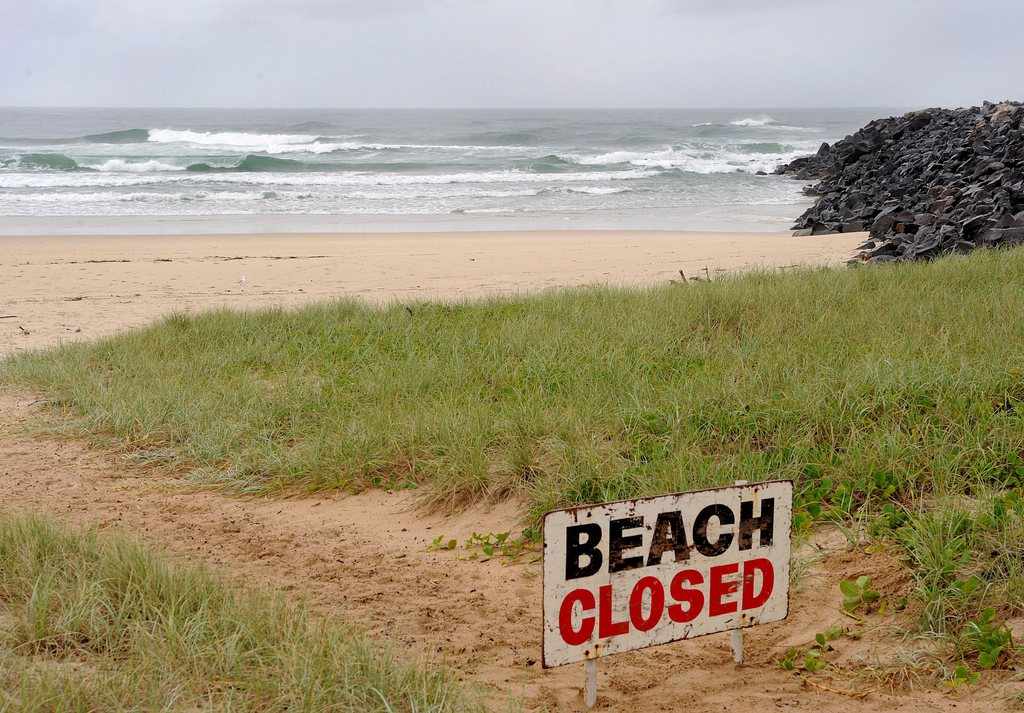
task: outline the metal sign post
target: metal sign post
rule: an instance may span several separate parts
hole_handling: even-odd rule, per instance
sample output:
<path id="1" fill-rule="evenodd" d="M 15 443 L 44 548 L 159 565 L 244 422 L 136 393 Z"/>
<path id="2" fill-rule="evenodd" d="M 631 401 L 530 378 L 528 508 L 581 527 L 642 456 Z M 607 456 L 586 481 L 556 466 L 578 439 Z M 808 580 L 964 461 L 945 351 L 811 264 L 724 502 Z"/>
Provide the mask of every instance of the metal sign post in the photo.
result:
<path id="1" fill-rule="evenodd" d="M 544 559 L 543 666 L 547 668 L 584 661 L 584 699 L 588 707 L 596 702 L 597 658 L 718 632 L 732 631 L 733 659 L 743 663 L 743 628 L 786 618 L 788 611 L 793 482 L 775 481 L 751 485 L 741 482 L 732 487 L 601 504 L 548 512 L 544 519 Z"/>
<path id="2" fill-rule="evenodd" d="M 588 708 L 595 706 L 597 695 L 597 659 L 590 659 L 584 662 L 585 680 L 584 692 L 585 704 Z"/>

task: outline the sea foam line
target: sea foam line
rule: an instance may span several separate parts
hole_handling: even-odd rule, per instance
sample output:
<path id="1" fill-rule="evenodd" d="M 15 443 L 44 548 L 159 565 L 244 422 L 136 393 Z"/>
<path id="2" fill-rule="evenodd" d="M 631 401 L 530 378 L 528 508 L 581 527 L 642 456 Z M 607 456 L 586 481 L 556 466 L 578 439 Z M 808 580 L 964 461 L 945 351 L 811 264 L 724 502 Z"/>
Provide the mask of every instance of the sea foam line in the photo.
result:
<path id="1" fill-rule="evenodd" d="M 360 138 L 356 135 L 344 135 L 315 137 L 301 134 L 259 134 L 244 132 L 201 132 L 189 130 L 150 129 L 148 141 L 154 143 L 180 143 L 230 149 L 258 150 L 270 154 L 293 153 L 307 153 L 320 154 L 347 151 L 436 150 L 469 152 L 522 151 L 527 147 L 517 146 L 484 146 L 478 145 L 387 143 L 350 141 L 346 139 Z"/>
<path id="2" fill-rule="evenodd" d="M 183 171 L 185 167 L 165 163 L 155 159 L 135 162 L 122 159 L 110 159 L 98 164 L 79 164 L 84 168 L 89 168 L 101 172 L 121 172 L 140 173 L 170 171 Z"/>
<path id="3" fill-rule="evenodd" d="M 246 173 L 189 174 L 185 172 L 169 171 L 156 175 L 94 172 L 47 174 L 32 174 L 24 173 L 0 174 L 0 188 L 85 188 L 118 187 L 159 184 L 213 184 L 340 187 L 469 184 L 530 184 L 595 183 L 636 180 L 660 175 L 658 171 L 636 168 L 624 170 L 541 174 L 518 171 L 509 171 L 416 175 L 394 174 L 374 174 L 362 172 L 309 173 L 264 172 Z"/>
<path id="4" fill-rule="evenodd" d="M 648 169 L 678 170 L 698 174 L 771 172 L 779 165 L 813 152 L 813 150 L 797 148 L 785 153 L 743 152 L 741 144 L 729 150 L 712 150 L 696 148 L 680 149 L 669 147 L 659 151 L 617 151 L 591 156 L 584 156 L 577 154 L 564 154 L 557 157 L 567 162 L 579 165 L 606 166 L 625 164 Z"/>

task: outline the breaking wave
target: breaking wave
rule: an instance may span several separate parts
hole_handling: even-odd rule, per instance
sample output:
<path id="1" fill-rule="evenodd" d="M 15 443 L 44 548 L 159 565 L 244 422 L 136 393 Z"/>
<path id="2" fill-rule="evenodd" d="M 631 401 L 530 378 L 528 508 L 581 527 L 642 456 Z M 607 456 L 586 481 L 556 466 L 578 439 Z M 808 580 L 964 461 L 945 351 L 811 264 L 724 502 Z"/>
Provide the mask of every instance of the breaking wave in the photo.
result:
<path id="1" fill-rule="evenodd" d="M 261 172 L 286 171 L 290 172 L 317 169 L 301 162 L 289 159 L 283 159 L 266 156 L 248 155 L 237 164 L 230 166 L 216 166 L 205 163 L 197 163 L 187 166 L 186 170 L 191 172 L 206 173 L 231 172 Z"/>
<path id="2" fill-rule="evenodd" d="M 156 129 L 148 131 L 148 141 L 156 143 L 187 143 L 201 145 L 230 146 L 262 146 L 270 144 L 297 144 L 308 143 L 315 138 L 304 134 L 254 134 L 243 132 L 202 132 L 187 130 Z"/>
<path id="3" fill-rule="evenodd" d="M 771 172 L 779 165 L 811 152 L 807 149 L 785 144 L 771 143 L 741 144 L 711 149 L 698 147 L 667 147 L 663 150 L 649 151 L 617 151 L 595 155 L 566 154 L 559 157 L 562 161 L 583 166 L 610 166 L 626 164 L 632 166 L 652 169 L 675 170 L 698 174 Z"/>
<path id="4" fill-rule="evenodd" d="M 110 159 L 98 164 L 87 164 L 83 166 L 101 172 L 120 172 L 141 173 L 163 171 L 178 171 L 183 170 L 183 167 L 162 162 L 158 160 L 134 161 L 130 161 L 122 159 Z"/>
<path id="5" fill-rule="evenodd" d="M 736 120 L 729 122 L 729 125 L 743 127 L 760 127 L 778 124 L 772 117 L 763 114 L 761 117 L 753 118 L 745 118 Z"/>
<path id="6" fill-rule="evenodd" d="M 325 214 L 416 214 L 608 211 L 674 211 L 682 206 L 785 205 L 804 200 L 795 182 L 752 176 L 801 155 L 814 153 L 833 126 L 796 111 L 754 108 L 658 115 L 612 112 L 551 114 L 449 114 L 259 113 L 168 111 L 86 113 L 79 122 L 62 114 L 35 119 L 16 113 L 10 122 L 0 110 L 0 134 L 53 132 L 70 138 L 0 139 L 0 215 L 142 215 L 268 213 Z M 148 127 L 91 133 L 116 127 Z"/>

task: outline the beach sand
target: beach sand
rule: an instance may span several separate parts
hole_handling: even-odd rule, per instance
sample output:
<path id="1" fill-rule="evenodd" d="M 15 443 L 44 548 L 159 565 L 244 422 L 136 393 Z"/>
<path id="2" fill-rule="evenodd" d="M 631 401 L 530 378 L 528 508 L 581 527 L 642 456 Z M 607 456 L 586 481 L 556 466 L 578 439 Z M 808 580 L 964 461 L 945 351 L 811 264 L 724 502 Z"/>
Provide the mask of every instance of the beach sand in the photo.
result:
<path id="1" fill-rule="evenodd" d="M 509 564 L 498 557 L 460 562 L 458 552 L 429 552 L 427 545 L 440 534 L 464 542 L 472 532 L 518 531 L 523 504 L 511 500 L 492 507 L 477 505 L 452 517 L 422 512 L 410 491 L 372 491 L 353 496 L 335 490 L 288 498 L 241 497 L 207 488 L 193 488 L 177 473 L 152 468 L 80 440 L 51 437 L 39 432 L 37 420 L 48 412 L 36 394 L 0 389 L 0 503 L 10 510 L 44 513 L 67 524 L 130 531 L 185 561 L 199 561 L 219 573 L 307 600 L 316 614 L 351 621 L 402 650 L 443 660 L 501 710 L 508 695 L 522 698 L 524 710 L 582 710 L 580 666 L 543 670 L 540 665 L 542 580 L 529 560 Z M 0 238 L 0 316 L 17 315 L 0 321 L 0 353 L 107 334 L 144 323 L 174 310 L 298 303 L 348 294 L 373 301 L 466 297 L 588 283 L 654 285 L 687 274 L 800 264 L 838 264 L 847 259 L 864 235 L 793 238 L 787 234 L 557 233 Z M 829 532 L 802 555 L 811 565 L 791 597 L 789 619 L 749 631 L 744 640 L 746 665 L 732 664 L 727 633 L 630 653 L 601 662 L 599 704 L 601 711 L 634 711 L 639 700 L 647 709 L 736 711 L 808 709 L 849 713 L 879 713 L 897 708 L 908 713 L 976 709 L 968 694 L 947 696 L 937 686 L 893 694 L 872 678 L 849 695 L 826 677 L 794 676 L 776 663 L 789 647 L 802 646 L 842 619 L 839 581 L 870 571 L 885 592 L 906 573 L 895 555 L 849 551 L 844 537 Z M 853 670 L 891 653 L 891 642 L 877 637 L 845 642 L 834 658 L 839 669 Z"/>
<path id="2" fill-rule="evenodd" d="M 864 233 L 796 238 L 787 233 L 694 233 L 651 231 L 526 231 L 479 233 L 304 234 L 64 236 L 0 237 L 0 354 L 92 338 L 147 324 L 171 312 L 219 307 L 287 306 L 348 295 L 378 303 L 396 300 L 455 299 L 494 294 L 527 293 L 546 288 L 584 284 L 655 285 L 679 278 L 679 269 L 690 277 L 756 268 L 840 264 L 850 258 Z"/>

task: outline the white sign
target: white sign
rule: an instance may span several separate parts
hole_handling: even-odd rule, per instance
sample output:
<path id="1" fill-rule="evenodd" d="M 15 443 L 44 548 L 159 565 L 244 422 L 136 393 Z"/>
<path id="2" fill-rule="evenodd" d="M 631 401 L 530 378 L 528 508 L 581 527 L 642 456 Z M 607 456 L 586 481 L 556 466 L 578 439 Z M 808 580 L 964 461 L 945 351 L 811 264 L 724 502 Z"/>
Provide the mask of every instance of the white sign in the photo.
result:
<path id="1" fill-rule="evenodd" d="M 788 613 L 793 482 L 776 481 L 552 511 L 544 517 L 544 556 L 543 667 L 554 667 L 679 640 L 785 619 Z"/>

